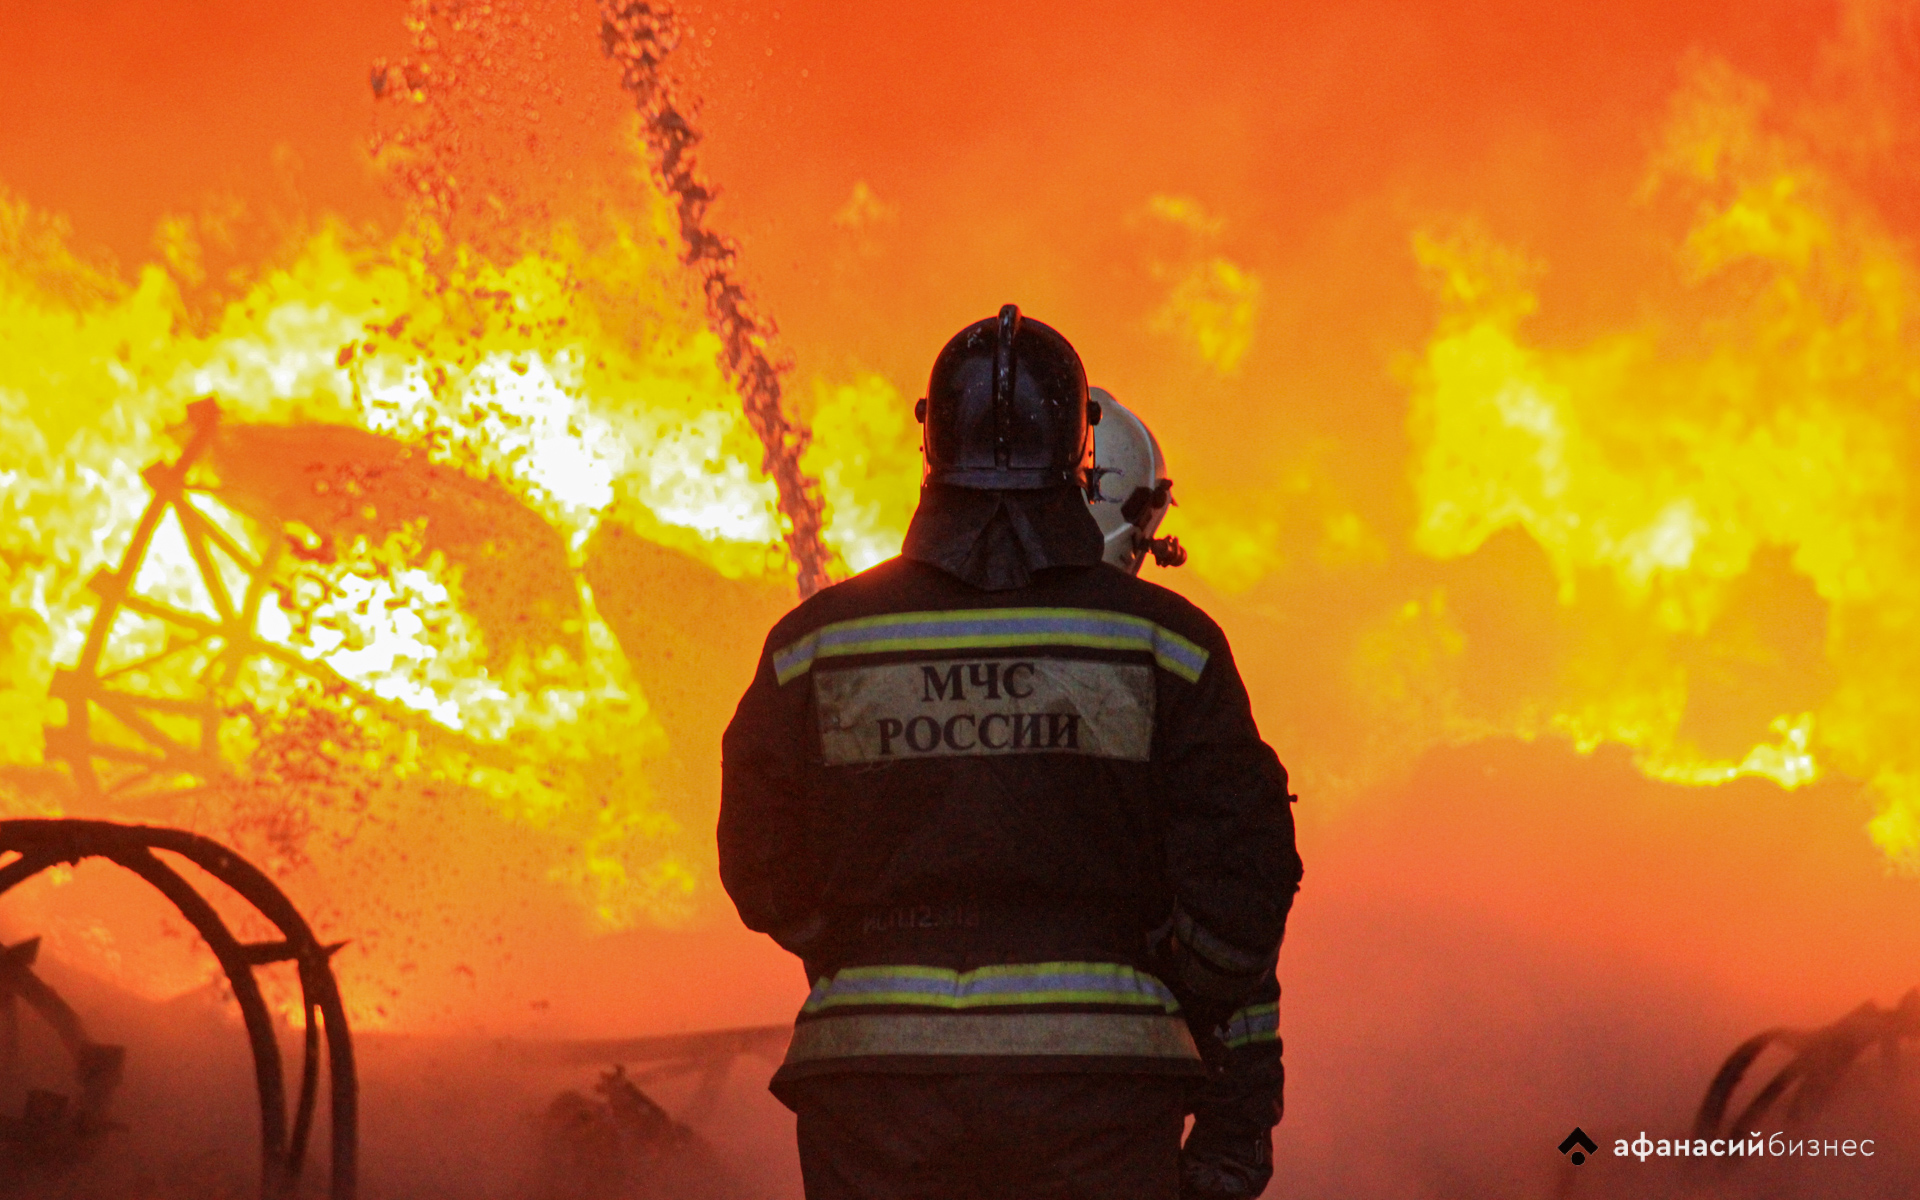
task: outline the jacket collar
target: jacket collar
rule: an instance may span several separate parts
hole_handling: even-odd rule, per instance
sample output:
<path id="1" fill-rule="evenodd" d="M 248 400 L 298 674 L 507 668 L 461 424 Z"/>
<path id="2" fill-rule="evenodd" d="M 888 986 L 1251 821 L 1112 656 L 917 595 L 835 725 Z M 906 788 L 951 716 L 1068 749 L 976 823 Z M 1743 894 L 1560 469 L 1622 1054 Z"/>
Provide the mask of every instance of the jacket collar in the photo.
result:
<path id="1" fill-rule="evenodd" d="M 902 555 L 935 567 L 983 591 L 1005 591 L 1027 586 L 1036 572 L 1050 568 L 1095 566 L 1102 561 L 1103 544 L 1098 524 L 1077 487 L 997 491 L 930 484 L 923 487 L 920 502 L 903 543 Z"/>

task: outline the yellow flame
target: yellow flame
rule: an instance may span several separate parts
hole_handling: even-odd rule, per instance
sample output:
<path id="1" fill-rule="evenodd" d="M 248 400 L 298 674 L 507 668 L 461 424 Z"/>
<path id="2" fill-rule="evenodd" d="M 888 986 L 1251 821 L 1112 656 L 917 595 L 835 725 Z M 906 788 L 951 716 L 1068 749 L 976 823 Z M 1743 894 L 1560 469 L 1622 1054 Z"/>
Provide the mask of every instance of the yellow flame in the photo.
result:
<path id="1" fill-rule="evenodd" d="M 1149 238 L 1148 276 L 1167 287 L 1166 298 L 1149 320 L 1153 331 L 1173 338 L 1202 363 L 1220 375 L 1233 375 L 1253 345 L 1265 287 L 1258 272 L 1216 250 L 1226 224 L 1192 197 L 1155 194 L 1131 222 Z"/>
<path id="2" fill-rule="evenodd" d="M 241 219 L 227 207 L 162 224 L 159 257 L 128 281 L 72 252 L 61 224 L 0 193 L 0 769 L 13 811 L 47 811 L 53 791 L 35 788 L 53 670 L 77 658 L 96 601 L 85 581 L 116 563 L 150 495 L 140 469 L 172 455 L 186 403 L 211 393 L 236 423 L 324 422 L 388 436 L 465 479 L 492 481 L 557 534 L 576 611 L 553 644 L 490 646 L 466 574 L 416 526 L 342 539 L 332 560 L 286 565 L 258 620 L 260 636 L 289 653 L 243 680 L 247 711 L 222 731 L 221 753 L 270 791 L 303 765 L 273 756 L 315 742 L 355 777 L 482 798 L 604 925 L 680 916 L 705 866 L 651 772 L 669 750 L 662 722 L 582 576 L 597 536 L 615 529 L 678 551 L 736 582 L 788 579 L 774 488 L 676 258 L 672 212 L 648 191 L 586 223 L 532 221 L 505 251 L 458 244 L 427 220 L 387 236 L 325 223 L 247 282 L 205 300 L 210 272 L 197 237 Z M 1568 348 L 1528 339 L 1542 264 L 1471 225 L 1419 231 L 1412 244 L 1441 307 L 1437 331 L 1410 368 L 1414 550 L 1448 561 L 1522 538 L 1545 562 L 1560 620 L 1507 643 L 1537 658 L 1525 690 L 1475 690 L 1478 610 L 1443 583 L 1398 598 L 1352 647 L 1346 684 L 1371 719 L 1355 760 L 1403 759 L 1435 741 L 1558 734 L 1583 750 L 1624 744 L 1649 776 L 1702 786 L 1755 775 L 1795 788 L 1830 771 L 1867 782 L 1880 799 L 1872 835 L 1897 860 L 1920 856 L 1920 559 L 1911 527 L 1919 285 L 1905 250 L 1793 140 L 1767 131 L 1765 92 L 1720 64 L 1697 61 L 1675 101 L 1643 201 L 1686 211 L 1674 272 L 1707 317 L 1630 330 Z M 1253 515 L 1238 487 L 1183 484 L 1182 534 L 1205 548 L 1192 569 L 1238 593 L 1293 568 L 1384 576 L 1396 552 L 1307 457 Z M 807 469 L 822 484 L 831 549 L 853 570 L 895 553 L 916 499 L 918 434 L 897 386 L 865 374 L 811 383 Z M 1134 217 L 1166 301 L 1152 320 L 1212 373 L 1237 371 L 1258 331 L 1261 277 L 1219 250 L 1226 225 L 1191 198 L 1161 195 Z M 145 559 L 139 589 L 203 618 L 217 615 L 185 533 L 169 517 Z M 115 661 L 133 661 L 168 644 L 159 622 L 129 618 L 114 632 Z M 865 237 L 894 216 L 862 183 L 835 226 Z M 1797 587 L 1818 617 L 1812 648 L 1783 634 L 1775 609 Z M 202 507 L 237 542 L 259 548 L 269 532 L 208 499 Z M 278 816 L 239 794 L 231 818 L 273 842 Z M 379 705 L 333 696 L 301 668 L 321 663 Z M 192 682 L 154 670 L 142 682 L 163 692 Z M 358 819 L 360 799 L 316 819 Z M 120 953 L 83 928 L 74 944 Z"/>
<path id="3" fill-rule="evenodd" d="M 1896 859 L 1920 852 L 1920 707 L 1914 703 L 1920 583 L 1908 482 L 1920 466 L 1909 430 L 1920 383 L 1913 314 L 1920 309 L 1920 285 L 1901 245 L 1791 140 L 1765 130 L 1766 93 L 1722 64 L 1698 61 L 1676 99 L 1645 193 L 1649 205 L 1677 202 L 1693 215 L 1678 254 L 1681 280 L 1713 314 L 1690 327 L 1636 330 L 1569 349 L 1530 345 L 1520 323 L 1538 305 L 1530 283 L 1542 267 L 1471 226 L 1416 235 L 1413 248 L 1443 305 L 1440 327 L 1412 374 L 1416 548 L 1441 559 L 1471 555 L 1501 530 L 1520 530 L 1546 554 L 1563 604 L 1589 633 L 1562 657 L 1546 703 L 1530 713 L 1479 714 L 1489 726 L 1564 733 L 1586 750 L 1608 741 L 1632 746 L 1642 770 L 1662 779 L 1699 784 L 1758 774 L 1791 788 L 1818 778 L 1823 766 L 1871 783 L 1882 804 L 1872 835 Z M 1824 604 L 1824 644 L 1798 659 L 1776 637 L 1740 629 L 1736 598 L 1771 552 Z M 1743 751 L 1710 753 L 1699 731 L 1715 722 L 1714 662 L 1762 664 L 1820 693 L 1746 720 Z"/>
<path id="4" fill-rule="evenodd" d="M 865 569 L 897 554 L 918 499 L 921 470 L 918 425 L 910 418 L 911 406 L 888 379 L 868 372 L 851 383 L 834 385 L 816 379 L 810 424 L 814 439 L 802 466 L 820 482 L 826 500 L 830 542 L 855 572 Z"/>
<path id="5" fill-rule="evenodd" d="M 60 223 L 0 194 L 0 641 L 0 766 L 37 768 L 59 707 L 46 699 L 54 667 L 75 661 L 96 601 L 84 582 L 116 564 L 149 494 L 140 469 L 178 453 L 173 436 L 189 401 L 212 394 L 229 422 L 351 425 L 425 450 L 430 462 L 500 486 L 559 532 L 576 571 L 595 532 L 609 521 L 688 554 L 729 578 L 789 579 L 773 486 L 760 471 L 761 453 L 671 252 L 671 212 L 650 192 L 636 210 L 613 209 L 592 236 L 557 220 L 504 259 L 445 242 L 429 224 L 384 238 L 326 223 L 285 260 L 211 312 L 191 319 L 182 292 L 202 282 L 184 223 L 170 222 L 157 239 L 171 268 L 147 264 L 130 285 L 72 253 Z M 681 826 L 650 789 L 643 766 L 664 752 L 664 735 L 583 583 L 576 641 L 504 663 L 464 606 L 462 570 L 424 549 L 416 529 L 373 543 L 349 540 L 332 564 L 305 564 L 262 608 L 258 633 L 429 725 L 511 753 L 481 760 L 406 738 L 382 751 L 379 767 L 396 778 L 441 779 L 485 795 L 509 819 L 554 832 L 567 851 L 552 866 L 607 924 L 684 914 L 704 850 L 673 848 Z M 848 562 L 865 567 L 896 549 L 914 493 L 897 456 L 851 450 L 871 432 L 908 439 L 897 393 L 873 376 L 839 388 L 817 385 L 823 439 L 849 451 L 823 467 L 837 516 L 833 547 Z M 192 614 L 217 617 L 184 535 L 169 516 L 144 560 L 137 590 Z M 263 711 L 326 702 L 286 664 L 256 669 L 249 700 Z M 113 640 L 118 662 L 164 647 L 165 627 L 128 616 Z M 204 497 L 198 504 L 243 545 L 262 546 L 265 533 Z M 228 758 L 243 764 L 259 739 L 223 734 Z M 15 811 L 48 808 L 47 793 L 13 787 Z M 149 673 L 142 681 L 163 690 L 184 685 Z"/>

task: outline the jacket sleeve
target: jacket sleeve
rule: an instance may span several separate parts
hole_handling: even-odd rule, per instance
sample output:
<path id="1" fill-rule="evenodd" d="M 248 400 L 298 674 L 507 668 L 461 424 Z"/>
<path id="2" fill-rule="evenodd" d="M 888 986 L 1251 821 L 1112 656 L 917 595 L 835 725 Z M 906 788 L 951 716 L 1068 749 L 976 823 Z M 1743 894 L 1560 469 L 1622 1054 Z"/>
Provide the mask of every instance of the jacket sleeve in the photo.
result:
<path id="1" fill-rule="evenodd" d="M 1246 692 L 1224 637 L 1215 631 L 1206 665 L 1193 685 L 1164 682 L 1165 719 L 1157 755 L 1163 792 L 1166 863 L 1175 898 L 1170 934 L 1179 947 L 1188 990 L 1235 1005 L 1270 977 L 1292 902 L 1302 876 L 1285 770 L 1257 732 Z"/>
<path id="2" fill-rule="evenodd" d="M 1244 1200 L 1261 1195 L 1272 1177 L 1272 1127 L 1282 1119 L 1284 1072 L 1278 1026 L 1280 992 L 1277 979 L 1269 973 L 1241 1009 L 1233 1013 L 1219 1033 L 1226 1050 L 1226 1062 L 1210 1076 L 1192 1102 L 1194 1121 L 1181 1153 L 1182 1200 Z"/>
<path id="3" fill-rule="evenodd" d="M 806 836 L 806 811 L 810 802 L 807 687 L 804 678 L 781 687 L 773 671 L 770 642 L 722 740 L 722 792 L 717 834 L 719 874 L 746 927 L 769 935 L 787 949 L 801 954 L 825 925 L 818 908 L 818 882 Z"/>

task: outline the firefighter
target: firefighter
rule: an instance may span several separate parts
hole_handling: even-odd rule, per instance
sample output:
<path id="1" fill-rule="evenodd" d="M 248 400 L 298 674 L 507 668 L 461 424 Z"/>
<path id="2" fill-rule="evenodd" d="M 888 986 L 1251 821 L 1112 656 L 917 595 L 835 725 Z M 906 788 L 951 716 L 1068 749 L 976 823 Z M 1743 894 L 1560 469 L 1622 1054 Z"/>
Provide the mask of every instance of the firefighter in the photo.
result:
<path id="1" fill-rule="evenodd" d="M 1300 872 L 1284 768 L 1259 737 L 1224 635 L 1180 596 L 1103 565 L 1104 540 L 1088 500 L 1092 428 L 1101 418 L 1078 355 L 1059 333 L 1010 306 L 958 333 L 939 354 L 917 414 L 924 426 L 925 486 L 900 556 L 810 598 L 776 624 L 724 740 L 719 872 L 745 923 L 801 958 L 812 987 L 771 1088 L 794 1112 L 808 1200 L 1173 1200 L 1182 1193 L 1182 1123 L 1220 1051 L 1216 1030 L 1257 1025 Z"/>
<path id="2" fill-rule="evenodd" d="M 1272 1129 L 1282 1116 L 1284 1076 L 1277 1022 L 1280 994 L 1277 976 L 1268 976 L 1240 1009 L 1215 1028 L 1192 1031 L 1215 1068 L 1191 1102 L 1194 1122 L 1181 1153 L 1182 1200 L 1240 1200 L 1261 1195 L 1272 1175 Z M 1102 534 L 1104 562 L 1129 574 L 1137 574 L 1149 553 L 1163 566 L 1181 565 L 1187 557 L 1176 538 L 1154 537 L 1172 502 L 1172 485 L 1159 444 L 1147 425 L 1104 390 L 1093 388 L 1090 395 L 1103 414 L 1094 434 L 1094 465 L 1086 494 Z"/>

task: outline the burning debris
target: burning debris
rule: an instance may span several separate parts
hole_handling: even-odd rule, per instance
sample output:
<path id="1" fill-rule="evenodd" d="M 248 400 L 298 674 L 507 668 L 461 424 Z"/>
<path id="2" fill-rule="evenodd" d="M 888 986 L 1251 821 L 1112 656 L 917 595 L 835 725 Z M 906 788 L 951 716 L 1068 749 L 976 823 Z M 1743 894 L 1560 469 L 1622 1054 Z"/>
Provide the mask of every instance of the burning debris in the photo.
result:
<path id="1" fill-rule="evenodd" d="M 493 485 L 419 464 L 411 453 L 360 431 L 323 426 L 286 431 L 225 423 L 211 399 L 191 405 L 184 448 L 142 474 L 152 494 L 119 565 L 92 581 L 98 604 L 77 662 L 54 677 L 68 720 L 48 733 L 49 754 L 68 765 L 74 790 L 87 801 L 145 805 L 238 798 L 265 788 L 286 803 L 317 802 L 367 748 L 357 732 L 367 719 L 385 719 L 426 742 L 484 762 L 512 762 L 511 752 L 474 739 L 343 673 L 310 649 L 317 627 L 294 620 L 274 627 L 266 616 L 313 611 L 296 593 L 303 574 L 339 566 L 339 548 L 404 526 L 482 579 L 496 537 L 520 516 L 531 524 L 516 540 L 522 569 L 552 531 Z M 176 904 L 226 973 L 253 1051 L 261 1116 L 264 1195 L 288 1195 L 302 1172 L 318 1103 L 322 1028 L 331 1088 L 333 1196 L 354 1192 L 356 1087 L 345 1013 L 328 961 L 338 946 L 320 946 L 283 893 L 229 850 L 184 831 L 86 821 L 17 821 L 0 824 L 0 844 L 21 854 L 0 872 L 0 892 L 52 866 L 100 856 L 133 870 Z M 732 1194 L 710 1152 L 617 1069 L 600 1083 L 598 1105 L 572 1092 L 555 1101 L 541 1125 L 543 1173 L 563 1195 L 676 1196 Z M 30 1094 L 25 1117 L 0 1131 L 23 1165 L 77 1163 L 112 1125 L 103 1115 L 124 1056 L 86 1040 L 74 1015 L 27 969 L 36 944 L 27 942 L 4 957 L 6 994 L 26 998 L 60 1032 L 81 1074 L 79 1104 L 45 1090 Z M 270 999 L 252 970 L 280 960 L 298 965 L 305 1057 L 290 1121 Z M 242 943 L 187 881 L 149 851 L 156 848 L 183 855 L 231 888 L 282 931 L 279 941 Z M 695 1064 L 711 1076 L 701 1094 L 715 1090 L 732 1056 L 783 1030 L 755 1030 L 621 1047 L 644 1062 L 665 1057 L 669 1074 Z M 148 557 L 169 530 L 183 542 L 197 596 L 175 579 L 156 588 Z M 301 836 L 268 837 L 282 857 L 299 860 Z M 522 594 L 497 612 L 505 620 L 518 608 L 523 638 L 531 605 Z M 251 757 L 233 761 L 234 729 L 250 730 Z M 129 637 L 129 614 L 164 637 Z M 670 554 L 650 575 L 685 573 Z M 276 712 L 271 699 L 291 687 L 294 704 Z M 291 475 L 273 470 L 274 462 L 301 464 Z M 615 556 L 649 552 L 622 542 Z M 608 579 L 614 597 L 629 583 Z"/>
<path id="2" fill-rule="evenodd" d="M 97 574 L 89 584 L 100 599 L 76 665 L 56 672 L 51 692 L 66 705 L 66 722 L 47 731 L 48 753 L 66 763 L 83 797 L 124 797 L 196 784 L 216 787 L 235 773 L 222 756 L 224 724 L 248 717 L 288 673 L 355 707 L 389 715 L 430 738 L 497 761 L 484 747 L 343 674 L 321 655 L 293 648 L 314 638 L 313 609 L 342 596 L 337 586 L 315 598 L 294 595 L 298 583 L 276 569 L 288 558 L 322 565 L 335 559 L 335 539 L 417 519 L 431 542 L 479 558 L 502 532 L 515 533 L 520 576 L 537 582 L 519 587 L 517 623 L 502 604 L 482 605 L 503 628 L 517 624 L 523 637 L 531 636 L 540 607 L 527 593 L 538 582 L 543 538 L 512 526 L 513 507 L 469 481 L 448 482 L 430 472 L 408 487 L 404 454 L 391 463 L 376 439 L 347 430 L 309 430 L 292 461 L 303 464 L 291 487 L 271 491 L 256 467 L 240 469 L 218 492 L 267 517 L 264 528 L 295 529 L 249 549 L 192 494 L 187 478 L 223 433 L 227 445 L 272 446 L 275 435 L 223 428 L 218 405 L 209 398 L 190 406 L 187 445 L 173 462 L 156 464 L 142 475 L 154 492 L 117 570 Z M 211 602 L 210 614 L 189 601 L 137 589 L 154 536 L 172 515 L 189 552 L 200 599 Z M 145 619 L 161 633 L 150 653 L 108 662 L 109 641 L 126 635 L 128 614 Z M 261 629 L 266 611 L 293 617 L 279 639 Z M 343 439 L 360 452 L 328 461 L 329 442 Z M 346 492 L 345 510 L 336 512 L 335 492 Z M 475 534 L 490 522 L 494 527 L 486 539 Z"/>
<path id="3" fill-rule="evenodd" d="M 593 1089 L 598 1101 L 569 1090 L 556 1097 L 540 1119 L 541 1181 L 539 1200 L 625 1200 L 630 1197 L 668 1197 L 688 1194 L 674 1185 L 676 1177 L 692 1172 L 719 1173 L 712 1152 L 687 1126 L 674 1120 L 616 1065 L 601 1076 Z"/>

